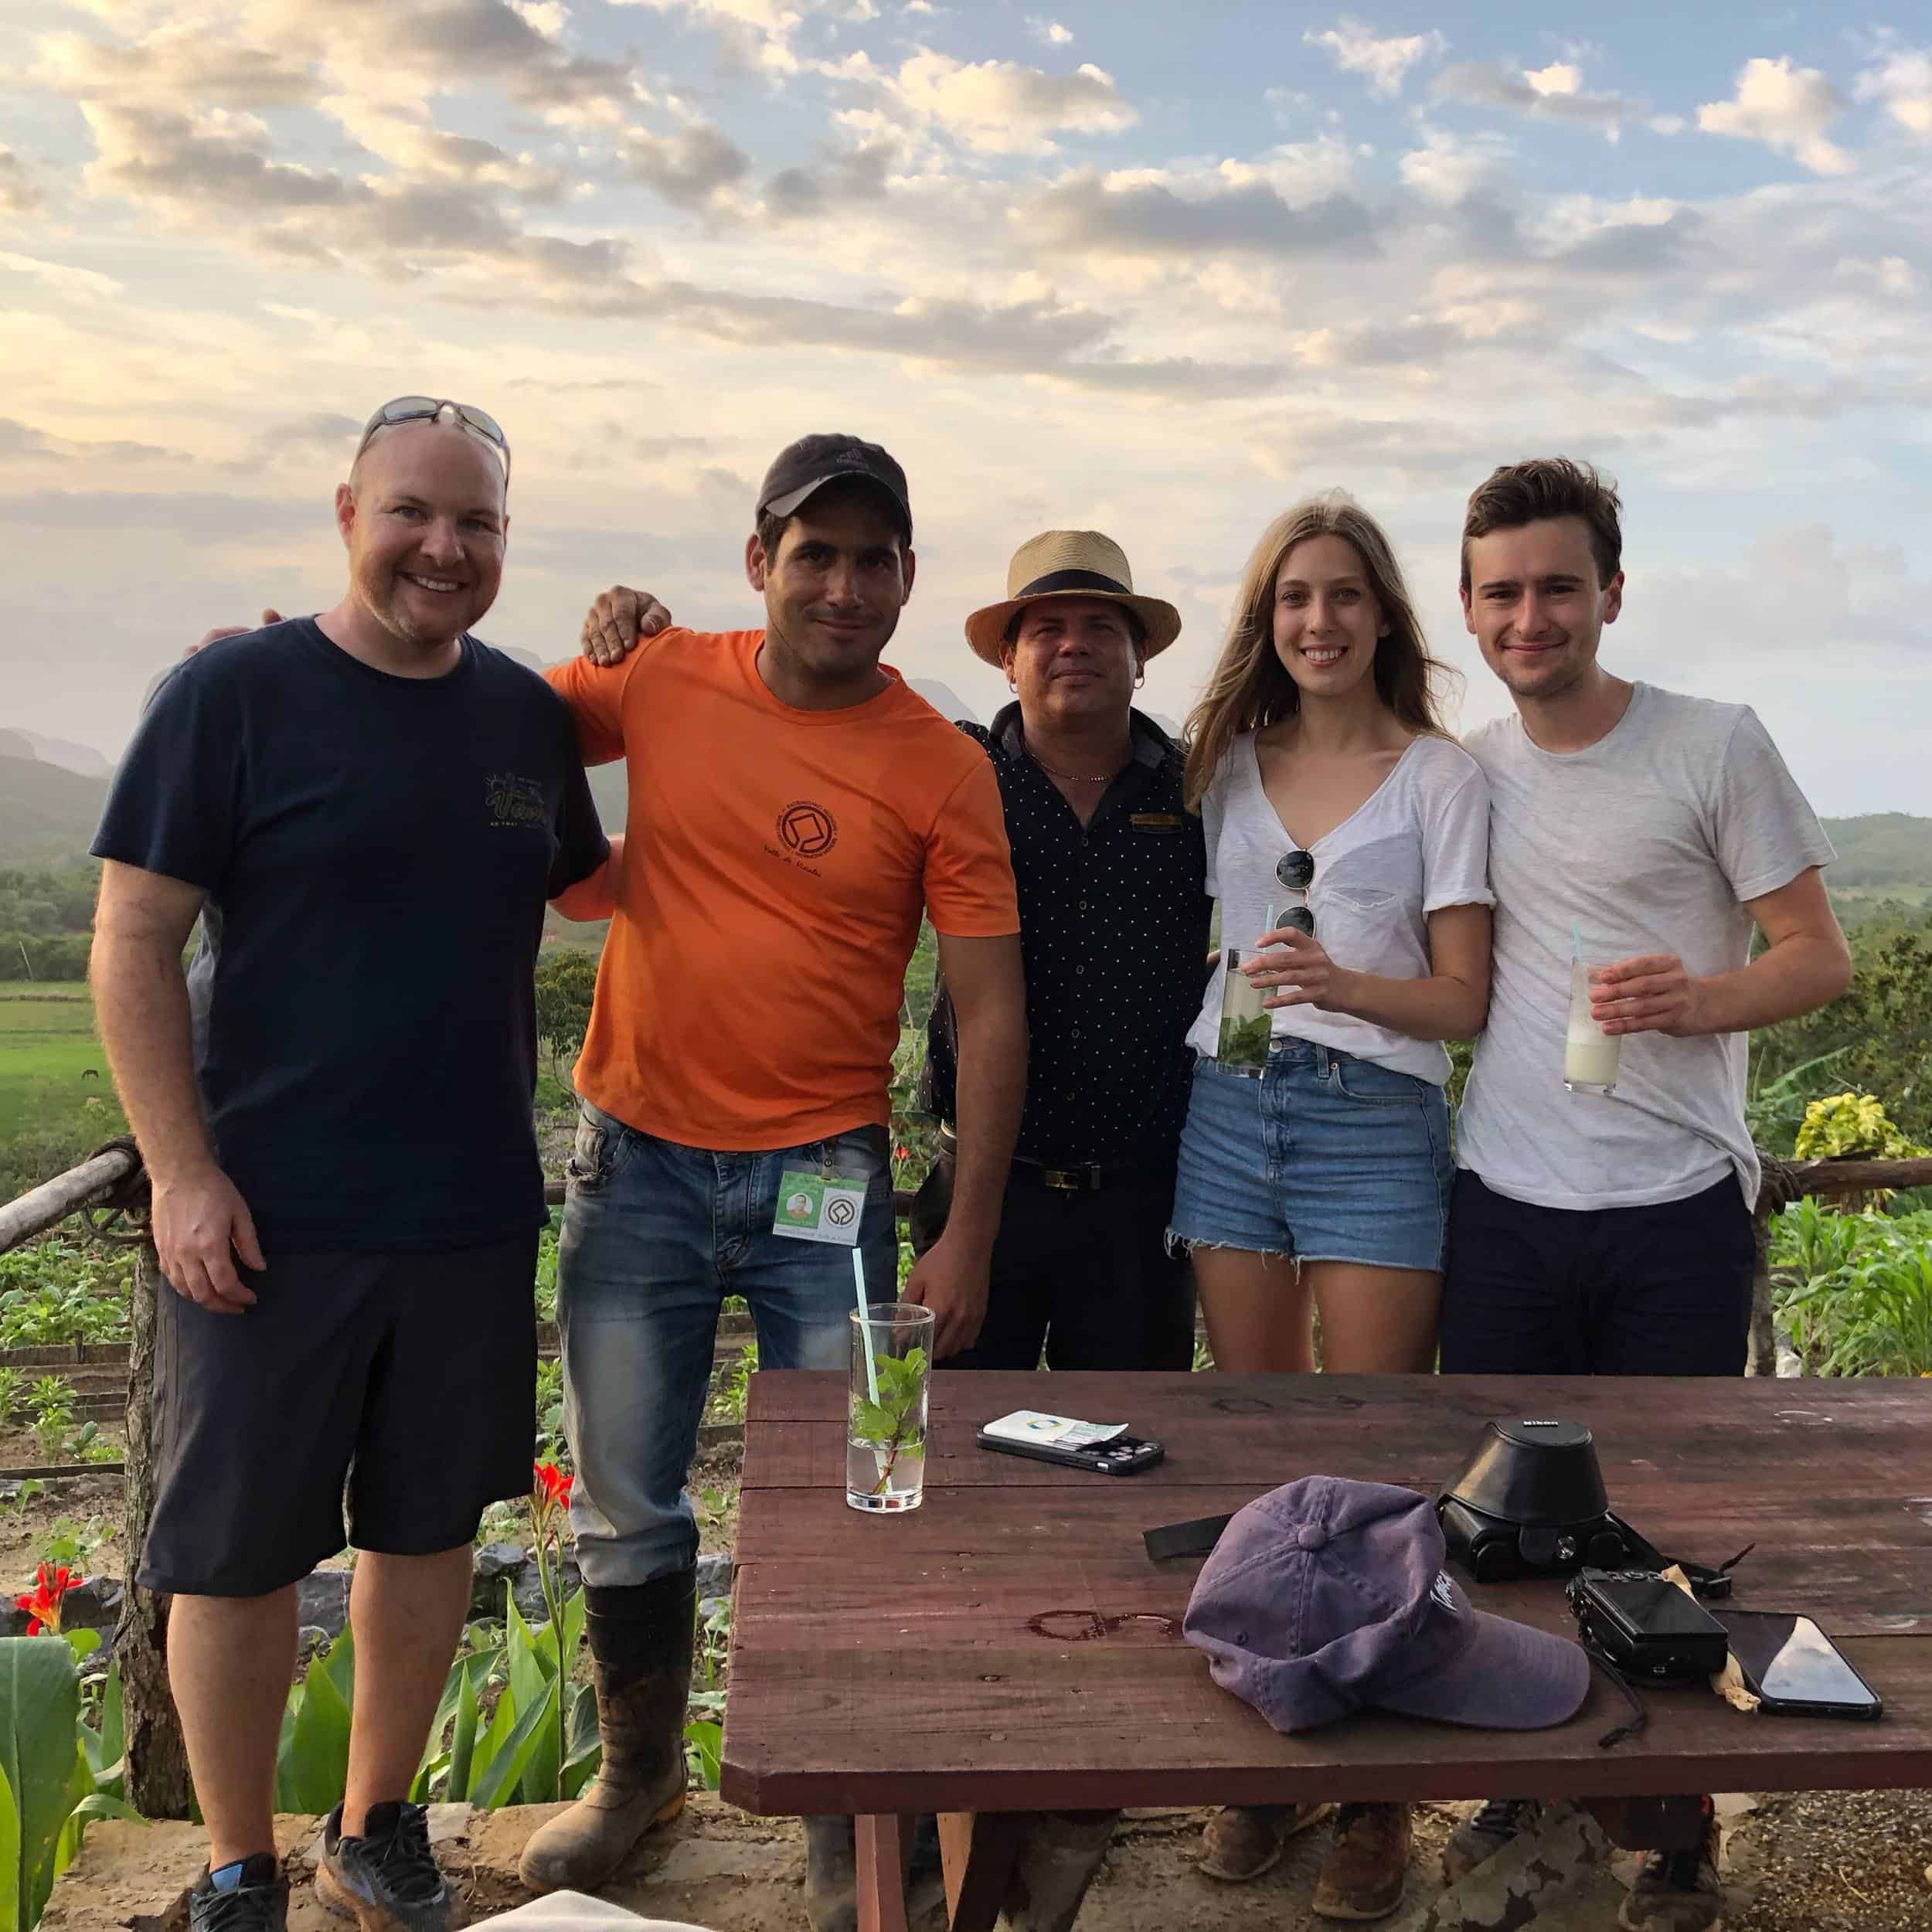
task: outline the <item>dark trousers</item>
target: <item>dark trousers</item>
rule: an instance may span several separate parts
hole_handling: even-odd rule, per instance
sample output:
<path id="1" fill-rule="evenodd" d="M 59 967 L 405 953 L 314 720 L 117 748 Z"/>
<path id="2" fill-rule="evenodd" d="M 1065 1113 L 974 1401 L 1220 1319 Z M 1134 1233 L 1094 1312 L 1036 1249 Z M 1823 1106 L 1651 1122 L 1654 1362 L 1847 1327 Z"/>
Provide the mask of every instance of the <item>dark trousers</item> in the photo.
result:
<path id="1" fill-rule="evenodd" d="M 1015 1162 L 1008 1183 L 992 1257 L 988 1314 L 977 1344 L 939 1364 L 946 1369 L 1037 1369 L 1044 1351 L 1049 1367 L 1056 1370 L 1188 1369 L 1193 1353 L 1193 1292 L 1187 1259 L 1168 1253 L 1165 1236 L 1173 1197 L 1171 1172 L 1155 1184 L 1132 1172 L 1079 1192 L 1049 1188 L 1038 1170 Z M 939 1236 L 951 1189 L 951 1164 L 941 1160 L 920 1190 L 910 1220 L 913 1245 L 921 1253 Z"/>
<path id="2" fill-rule="evenodd" d="M 1453 1185 L 1440 1325 L 1440 1369 L 1446 1373 L 1737 1376 L 1746 1369 L 1755 1252 L 1752 1216 L 1731 1175 L 1696 1196 L 1653 1206 L 1591 1210 L 1555 1209 L 1515 1201 L 1490 1190 L 1474 1172 L 1460 1170 Z"/>

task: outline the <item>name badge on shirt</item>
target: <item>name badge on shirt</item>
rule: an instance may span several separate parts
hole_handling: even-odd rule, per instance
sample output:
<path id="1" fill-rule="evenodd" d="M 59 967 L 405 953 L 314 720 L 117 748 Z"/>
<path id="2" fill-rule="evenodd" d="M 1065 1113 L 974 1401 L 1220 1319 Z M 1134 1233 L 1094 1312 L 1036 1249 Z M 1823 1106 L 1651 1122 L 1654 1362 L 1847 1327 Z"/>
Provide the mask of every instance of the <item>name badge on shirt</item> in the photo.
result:
<path id="1" fill-rule="evenodd" d="M 775 1235 L 811 1241 L 852 1247 L 857 1243 L 867 1188 L 864 1179 L 849 1180 L 835 1174 L 786 1170 L 781 1174 L 773 1228 Z"/>
<path id="2" fill-rule="evenodd" d="M 1182 819 L 1179 814 L 1157 812 L 1141 812 L 1130 815 L 1130 825 L 1137 831 L 1167 833 L 1177 832 L 1182 828 Z"/>

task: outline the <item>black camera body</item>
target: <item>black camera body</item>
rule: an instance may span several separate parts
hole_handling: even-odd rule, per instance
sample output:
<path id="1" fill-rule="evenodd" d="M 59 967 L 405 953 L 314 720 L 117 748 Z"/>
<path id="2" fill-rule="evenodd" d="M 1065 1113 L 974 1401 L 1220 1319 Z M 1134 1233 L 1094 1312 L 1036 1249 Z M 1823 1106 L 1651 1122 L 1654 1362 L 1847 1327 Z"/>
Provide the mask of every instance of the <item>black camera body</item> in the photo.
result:
<path id="1" fill-rule="evenodd" d="M 1591 1434 L 1585 1425 L 1553 1417 L 1504 1418 L 1487 1424 L 1474 1458 L 1437 1502 L 1438 1517 L 1449 1553 L 1476 1582 L 1487 1583 L 1526 1577 L 1571 1574 L 1587 1565 L 1606 1570 L 1630 1566 L 1641 1559 L 1633 1535 L 1611 1514 Z"/>
<path id="2" fill-rule="evenodd" d="M 1450 1556 L 1478 1583 L 1492 1583 L 1528 1577 L 1572 1575 L 1584 1566 L 1606 1569 L 1617 1568 L 1634 1561 L 1637 1554 L 1615 1519 L 1607 1515 L 1568 1523 L 1522 1524 L 1489 1515 L 1455 1498 L 1444 1498 L 1438 1505 L 1438 1517 Z"/>
<path id="3" fill-rule="evenodd" d="M 1726 1629 L 1688 1593 L 1653 1570 L 1629 1569 L 1607 1571 L 1587 1566 L 1573 1577 L 1568 1587 L 1569 1601 L 1583 1637 L 1627 1675 L 1651 1680 L 1703 1680 L 1716 1675 L 1725 1667 L 1729 1642 Z"/>

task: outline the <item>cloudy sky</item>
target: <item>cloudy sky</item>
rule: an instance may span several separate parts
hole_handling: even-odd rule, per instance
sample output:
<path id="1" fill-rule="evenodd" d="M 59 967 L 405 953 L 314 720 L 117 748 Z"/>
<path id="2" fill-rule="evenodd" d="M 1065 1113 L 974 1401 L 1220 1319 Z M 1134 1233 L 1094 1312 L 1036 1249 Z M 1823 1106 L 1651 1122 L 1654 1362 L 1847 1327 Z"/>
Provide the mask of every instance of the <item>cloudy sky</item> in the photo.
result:
<path id="1" fill-rule="evenodd" d="M 342 568 L 327 507 L 362 415 L 389 395 L 422 389 L 481 403 L 506 424 L 517 459 L 509 570 L 486 635 L 547 658 L 570 648 L 587 596 L 613 580 L 656 587 L 689 622 L 755 622 L 737 560 L 763 466 L 795 434 L 836 426 L 886 441 L 910 471 L 922 570 L 891 660 L 988 711 L 1005 691 L 961 641 L 962 612 L 1000 594 L 1012 548 L 1047 525 L 1097 524 L 1125 543 L 1141 583 L 1181 605 L 1187 630 L 1149 681 L 1155 706 L 1181 715 L 1215 651 L 1244 554 L 1270 515 L 1308 489 L 1346 485 L 1391 526 L 1437 645 L 1468 671 L 1465 724 L 1499 708 L 1454 606 L 1455 533 L 1466 492 L 1497 461 L 1559 449 L 1602 463 L 1626 492 L 1628 597 L 1606 656 L 1621 671 L 1757 705 L 1823 811 L 1932 810 L 1923 750 L 1932 715 L 1932 566 L 1923 539 L 1932 461 L 1932 15 L 1920 0 L 1884 12 L 1633 1 L 1569 36 L 1519 0 L 1457 10 L 1379 3 L 1355 14 L 1288 4 L 862 0 L 0 0 L 0 722 L 119 750 L 152 668 L 210 624 L 332 601 Z"/>

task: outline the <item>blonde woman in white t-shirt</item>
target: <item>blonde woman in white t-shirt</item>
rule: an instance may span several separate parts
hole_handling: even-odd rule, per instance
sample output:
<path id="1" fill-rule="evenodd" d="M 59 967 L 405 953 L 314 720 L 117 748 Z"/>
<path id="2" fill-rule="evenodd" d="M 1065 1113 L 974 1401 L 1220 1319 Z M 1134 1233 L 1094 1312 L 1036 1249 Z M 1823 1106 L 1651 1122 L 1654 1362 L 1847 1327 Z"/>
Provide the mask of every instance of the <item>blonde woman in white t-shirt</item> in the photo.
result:
<path id="1" fill-rule="evenodd" d="M 1200 1053 L 1182 1151 L 1171 1237 L 1189 1247 L 1217 1369 L 1228 1372 L 1306 1371 L 1314 1367 L 1312 1311 L 1319 1310 L 1323 1366 L 1332 1372 L 1429 1372 L 1433 1367 L 1451 1165 L 1445 1042 L 1479 1031 L 1488 1001 L 1492 902 L 1486 878 L 1488 795 L 1481 771 L 1445 732 L 1433 691 L 1444 668 L 1430 656 L 1386 536 L 1360 505 L 1338 493 L 1309 499 L 1271 523 L 1250 560 L 1226 646 L 1187 728 L 1186 796 L 1205 821 L 1210 890 L 1219 900 L 1223 958 L 1190 1039 Z M 1400 1902 L 1410 1845 L 1406 1806 L 1344 1805 L 1312 1901 L 1317 1913 L 1347 1920 L 1381 1916 Z M 1229 1809 L 1209 1825 L 1202 1865 L 1213 1876 L 1247 1879 L 1274 1865 L 1287 1837 L 1326 1808 L 1308 1805 Z M 1271 1018 L 1223 1029 L 1224 983 L 1232 948 Z"/>

